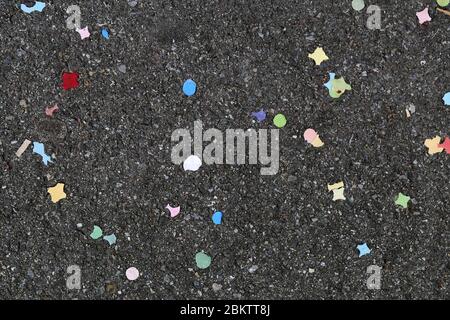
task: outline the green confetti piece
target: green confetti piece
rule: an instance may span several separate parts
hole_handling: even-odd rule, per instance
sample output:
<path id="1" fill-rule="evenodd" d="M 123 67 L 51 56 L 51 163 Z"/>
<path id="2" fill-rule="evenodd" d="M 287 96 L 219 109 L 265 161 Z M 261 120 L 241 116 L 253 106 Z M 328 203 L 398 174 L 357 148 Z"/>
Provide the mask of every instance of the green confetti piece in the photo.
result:
<path id="1" fill-rule="evenodd" d="M 196 263 L 198 268 L 203 269 L 205 269 L 209 267 L 211 263 L 211 257 L 202 252 L 198 252 L 195 257 Z"/>
<path id="2" fill-rule="evenodd" d="M 287 121 L 284 115 L 280 113 L 275 116 L 273 120 L 274 125 L 279 128 L 283 128 L 286 125 Z"/>
<path id="3" fill-rule="evenodd" d="M 354 10 L 359 11 L 361 11 L 365 6 L 364 0 L 353 0 L 352 2 L 352 6 Z"/>
<path id="4" fill-rule="evenodd" d="M 102 237 L 103 233 L 101 228 L 95 225 L 94 224 L 94 229 L 92 233 L 90 235 L 91 238 L 95 240 L 96 240 Z"/>
<path id="5" fill-rule="evenodd" d="M 401 193 L 399 193 L 397 198 L 395 202 L 395 204 L 396 204 L 403 207 L 403 208 L 407 208 L 408 206 L 408 202 L 409 202 L 411 198 Z"/>
<path id="6" fill-rule="evenodd" d="M 445 7 L 449 5 L 450 4 L 450 0 L 437 0 L 437 4 L 442 7 Z"/>

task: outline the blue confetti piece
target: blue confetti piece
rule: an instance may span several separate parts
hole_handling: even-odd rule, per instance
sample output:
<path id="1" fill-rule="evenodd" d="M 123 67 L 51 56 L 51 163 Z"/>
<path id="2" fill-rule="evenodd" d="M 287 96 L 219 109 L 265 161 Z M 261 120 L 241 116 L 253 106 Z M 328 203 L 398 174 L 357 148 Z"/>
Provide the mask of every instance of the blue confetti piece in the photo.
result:
<path id="1" fill-rule="evenodd" d="M 35 153 L 39 154 L 42 158 L 43 163 L 47 166 L 48 166 L 48 162 L 53 163 L 53 161 L 51 161 L 51 157 L 46 154 L 45 152 L 44 145 L 41 143 L 37 142 L 33 142 L 33 153 Z"/>
<path id="2" fill-rule="evenodd" d="M 107 241 L 110 244 L 108 245 L 112 245 L 115 244 L 117 239 L 115 235 L 116 234 L 112 234 L 110 235 L 104 236 L 103 239 Z"/>
<path id="3" fill-rule="evenodd" d="M 33 5 L 35 6 L 29 7 L 22 3 L 20 7 L 22 11 L 29 14 L 35 11 L 42 12 L 46 5 L 45 3 L 41 2 L 37 2 Z"/>
<path id="4" fill-rule="evenodd" d="M 219 225 L 221 224 L 222 216 L 222 212 L 218 211 L 214 213 L 212 217 L 212 222 L 213 220 L 214 224 Z"/>
<path id="5" fill-rule="evenodd" d="M 446 106 L 450 106 L 450 92 L 448 92 L 444 95 L 443 99 L 444 103 Z"/>
<path id="6" fill-rule="evenodd" d="M 259 122 L 261 122 L 265 120 L 266 118 L 266 112 L 262 110 L 261 111 L 255 112 L 252 113 L 252 116 Z"/>
<path id="7" fill-rule="evenodd" d="M 101 32 L 102 36 L 106 39 L 109 39 L 109 32 L 106 28 L 102 28 Z"/>
<path id="8" fill-rule="evenodd" d="M 329 73 L 330 80 L 326 83 L 324 85 L 330 92 L 332 88 L 332 82 L 335 78 L 335 73 Z"/>
<path id="9" fill-rule="evenodd" d="M 189 79 L 185 81 L 183 85 L 183 91 L 186 96 L 191 96 L 195 94 L 196 90 L 196 84 L 193 80 Z"/>
<path id="10" fill-rule="evenodd" d="M 359 252 L 359 257 L 361 257 L 370 253 L 371 251 L 368 247 L 366 243 L 361 244 L 363 245 L 358 245 L 357 248 L 358 249 L 360 253 Z"/>

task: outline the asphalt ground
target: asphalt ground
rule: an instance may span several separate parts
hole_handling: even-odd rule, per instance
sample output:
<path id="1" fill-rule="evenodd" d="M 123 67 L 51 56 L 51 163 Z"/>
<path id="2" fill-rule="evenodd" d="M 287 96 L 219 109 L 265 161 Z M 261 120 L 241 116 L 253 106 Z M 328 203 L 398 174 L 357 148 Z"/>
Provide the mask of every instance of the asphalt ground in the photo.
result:
<path id="1" fill-rule="evenodd" d="M 447 299 L 449 295 L 449 154 L 428 155 L 424 139 L 449 135 L 450 109 L 443 106 L 442 96 L 449 91 L 450 16 L 434 12 L 434 1 L 366 1 L 366 8 L 360 12 L 353 10 L 349 1 L 152 0 L 131 2 L 119 1 L 46 1 L 44 12 L 24 13 L 17 6 L 20 1 L 0 1 L 0 299 Z M 285 114 L 288 124 L 280 130 L 280 169 L 275 176 L 260 176 L 261 165 L 203 165 L 197 172 L 187 172 L 171 162 L 171 132 L 182 127 L 193 130 L 194 120 L 201 120 L 205 129 L 270 129 L 275 113 Z M 82 27 L 88 26 L 92 35 L 86 39 L 66 27 L 68 5 L 80 5 Z M 353 89 L 333 100 L 323 85 L 328 79 L 328 71 L 344 77 Z M 47 152 L 56 158 L 46 167 L 30 146 L 19 159 L 15 153 L 25 139 L 44 143 Z M 369 30 L 366 26 L 368 4 L 379 5 L 382 16 L 382 30 Z M 67 269 L 71 264 L 81 267 L 81 290 L 70 290 L 66 287 Z M 368 266 L 381 266 L 381 290 L 369 290 L 366 285 Z M 71 71 L 80 74 L 80 87 L 65 92 L 61 87 L 61 74 Z M 90 237 L 94 224 L 117 236 L 116 245 Z M 46 190 L 59 182 L 64 183 L 67 198 L 53 204 Z M 313 127 L 326 145 L 316 149 L 304 141 L 302 132 Z M 344 181 L 346 201 L 333 201 L 327 184 Z M 198 269 L 194 255 L 202 250 L 213 258 L 209 269 Z M 307 55 L 322 46 L 330 59 L 317 66 Z M 187 98 L 181 90 L 184 80 L 192 78 L 198 85 L 196 95 Z M 431 23 L 420 25 L 415 14 L 430 4 Z M 394 203 L 399 191 L 411 197 L 407 210 Z M 268 112 L 265 122 L 256 123 L 250 114 L 262 108 Z M 136 281 L 127 280 L 124 272 L 134 265 L 141 274 Z M 222 225 L 214 225 L 210 218 L 215 209 L 223 212 Z M 171 219 L 165 205 L 181 206 L 181 214 Z M 359 258 L 357 246 L 366 242 L 372 253 Z M 51 117 L 44 115 L 45 107 L 58 104 L 60 110 Z M 101 37 L 100 26 L 110 29 L 109 41 Z M 415 112 L 408 118 L 404 110 L 414 104 Z"/>

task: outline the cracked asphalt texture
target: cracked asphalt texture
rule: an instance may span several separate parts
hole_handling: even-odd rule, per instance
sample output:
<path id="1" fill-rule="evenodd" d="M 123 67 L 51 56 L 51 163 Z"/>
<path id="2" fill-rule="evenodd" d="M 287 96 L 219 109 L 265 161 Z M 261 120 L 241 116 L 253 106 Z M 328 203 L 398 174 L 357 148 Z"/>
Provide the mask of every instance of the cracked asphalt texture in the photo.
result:
<path id="1" fill-rule="evenodd" d="M 366 9 L 354 12 L 349 1 L 186 0 L 182 1 L 48 1 L 43 13 L 24 14 L 18 7 L 19 1 L 0 1 L 0 299 L 449 299 L 449 156 L 444 153 L 428 156 L 424 139 L 449 135 L 450 108 L 445 108 L 441 98 L 449 89 L 450 17 L 435 12 L 433 1 L 366 1 L 366 5 L 377 4 L 382 10 L 382 30 L 368 30 Z M 273 128 L 272 118 L 279 111 L 287 117 L 287 126 L 280 130 L 280 169 L 276 176 L 260 176 L 260 165 L 203 165 L 198 172 L 186 172 L 170 160 L 172 130 L 193 127 L 195 120 L 202 120 L 204 128 L 232 129 Z M 89 26 L 91 37 L 82 41 L 77 31 L 66 29 L 67 7 L 75 3 L 81 7 L 82 27 Z M 323 86 L 330 71 L 344 77 L 353 89 L 334 101 Z M 46 168 L 30 146 L 20 159 L 14 154 L 24 139 L 43 142 L 47 152 L 57 159 Z M 82 290 L 66 289 L 66 268 L 71 265 L 81 266 Z M 372 264 L 382 267 L 381 290 L 368 290 L 366 268 Z M 61 90 L 61 73 L 74 70 L 80 74 L 80 88 L 68 91 Z M 63 181 L 68 198 L 53 205 L 46 188 Z M 315 128 L 326 146 L 314 149 L 302 139 L 306 128 Z M 95 224 L 107 234 L 115 233 L 118 239 L 115 245 L 88 237 Z M 327 183 L 344 182 L 346 200 L 333 202 Z M 195 254 L 202 250 L 213 257 L 211 267 L 202 271 L 195 266 Z M 306 56 L 321 45 L 331 59 L 318 66 Z M 190 77 L 198 83 L 197 93 L 188 99 L 181 92 L 182 82 Z M 419 25 L 415 13 L 430 4 L 433 21 L 427 25 Z M 412 197 L 407 210 L 395 205 L 394 201 L 399 191 Z M 269 111 L 266 121 L 258 125 L 249 115 L 263 108 Z M 136 281 L 126 280 L 125 270 L 134 265 L 142 273 Z M 165 205 L 181 205 L 181 214 L 173 219 L 169 218 Z M 210 219 L 215 209 L 224 212 L 223 225 L 215 226 Z M 356 246 L 366 241 L 372 253 L 359 259 Z M 57 103 L 61 109 L 53 118 L 45 117 L 45 107 Z M 101 25 L 110 29 L 110 40 L 100 37 Z M 412 103 L 417 110 L 407 119 L 405 111 Z"/>

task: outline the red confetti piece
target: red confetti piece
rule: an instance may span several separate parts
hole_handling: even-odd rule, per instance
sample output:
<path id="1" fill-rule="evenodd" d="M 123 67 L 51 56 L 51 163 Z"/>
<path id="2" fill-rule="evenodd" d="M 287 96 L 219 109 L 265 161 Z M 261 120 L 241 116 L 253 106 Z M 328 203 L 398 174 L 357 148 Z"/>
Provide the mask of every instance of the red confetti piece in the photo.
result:
<path id="1" fill-rule="evenodd" d="M 69 90 L 75 88 L 79 86 L 79 84 L 78 80 L 79 74 L 74 72 L 75 73 L 70 73 L 64 72 L 62 78 L 62 82 L 63 80 L 62 86 L 64 90 Z"/>
<path id="2" fill-rule="evenodd" d="M 450 154 L 450 139 L 449 137 L 445 137 L 445 139 L 443 143 L 438 145 L 439 148 L 441 148 L 445 149 L 446 153 L 449 154 Z"/>

